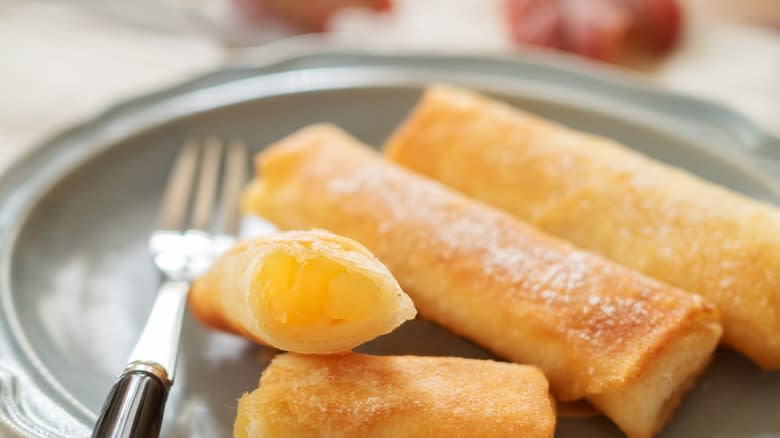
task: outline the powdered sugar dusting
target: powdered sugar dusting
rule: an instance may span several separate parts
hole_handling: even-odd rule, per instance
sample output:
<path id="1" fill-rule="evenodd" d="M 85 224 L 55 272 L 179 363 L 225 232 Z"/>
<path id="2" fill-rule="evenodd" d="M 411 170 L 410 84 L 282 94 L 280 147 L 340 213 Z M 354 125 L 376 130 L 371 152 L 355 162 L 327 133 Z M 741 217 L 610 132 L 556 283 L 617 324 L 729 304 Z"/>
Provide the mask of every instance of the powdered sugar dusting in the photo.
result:
<path id="1" fill-rule="evenodd" d="M 429 415 L 437 417 L 444 430 L 451 430 L 451 422 L 475 428 L 467 434 L 482 433 L 501 436 L 519 436 L 527 419 L 553 415 L 545 380 L 536 370 L 518 365 L 481 360 L 444 357 L 384 356 L 349 355 L 322 357 L 286 354 L 277 358 L 264 373 L 259 390 L 252 394 L 260 403 L 254 410 L 267 421 L 295 422 L 302 431 L 312 427 L 326 435 L 353 436 L 371 436 L 377 425 L 389 416 L 411 419 Z M 452 382 L 455 375 L 459 382 Z"/>
<path id="2" fill-rule="evenodd" d="M 355 173 L 352 177 L 348 178 L 334 179 L 328 183 L 327 188 L 330 191 L 334 193 L 354 193 L 359 190 L 366 184 L 370 183 L 372 179 L 372 173 L 367 171 L 360 171 Z"/>
<path id="3" fill-rule="evenodd" d="M 692 303 L 687 294 L 675 290 L 558 240 L 544 235 L 504 213 L 483 206 L 451 191 L 437 183 L 416 176 L 408 171 L 377 159 L 357 156 L 362 152 L 349 150 L 350 158 L 311 160 L 306 173 L 322 173 L 311 180 L 326 182 L 316 196 L 331 200 L 327 204 L 349 218 L 352 225 L 334 230 L 357 239 L 375 243 L 370 249 L 394 272 L 408 272 L 416 269 L 441 270 L 445 284 L 479 295 L 468 299 L 488 300 L 509 313 L 517 312 L 517 318 L 539 318 L 538 324 L 547 324 L 579 351 L 628 351 L 680 322 L 679 316 L 688 311 Z"/>

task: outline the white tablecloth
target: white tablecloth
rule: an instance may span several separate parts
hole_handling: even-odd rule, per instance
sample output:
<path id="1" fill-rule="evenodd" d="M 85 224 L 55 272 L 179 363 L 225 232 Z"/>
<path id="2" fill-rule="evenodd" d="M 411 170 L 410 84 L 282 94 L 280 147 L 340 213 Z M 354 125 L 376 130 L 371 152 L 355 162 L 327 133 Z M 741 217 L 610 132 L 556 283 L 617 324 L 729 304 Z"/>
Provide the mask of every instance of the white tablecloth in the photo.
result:
<path id="1" fill-rule="evenodd" d="M 66 2 L 41 2 L 26 0 L 0 0 L 0 94 L 4 103 L 0 106 L 0 169 L 37 142 L 57 131 L 122 99 L 166 85 L 220 65 L 226 57 L 226 50 L 204 35 L 151 32 L 117 23 L 91 11 L 76 8 Z M 689 31 L 680 49 L 656 66 L 642 73 L 664 86 L 721 101 L 733 106 L 774 132 L 780 132 L 780 33 L 758 28 L 721 23 L 698 12 L 710 0 L 688 0 L 690 10 Z M 360 40 L 367 44 L 424 47 L 463 47 L 472 50 L 509 49 L 509 45 L 498 9 L 500 0 L 395 0 L 400 13 L 393 18 L 377 18 L 354 13 L 342 15 L 337 21 L 335 38 L 348 41 Z"/>

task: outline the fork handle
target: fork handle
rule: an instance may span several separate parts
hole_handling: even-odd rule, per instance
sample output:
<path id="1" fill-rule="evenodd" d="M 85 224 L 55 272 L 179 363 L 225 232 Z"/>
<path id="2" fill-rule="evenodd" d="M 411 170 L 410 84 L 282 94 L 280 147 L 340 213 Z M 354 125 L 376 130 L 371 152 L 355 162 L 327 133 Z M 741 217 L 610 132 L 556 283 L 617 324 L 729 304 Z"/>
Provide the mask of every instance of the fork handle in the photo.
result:
<path id="1" fill-rule="evenodd" d="M 187 296 L 190 286 L 190 282 L 166 280 L 161 284 L 147 322 L 124 370 L 118 377 L 107 398 L 93 432 L 93 438 L 153 438 L 158 437 L 164 411 L 164 406 L 169 388 L 173 384 L 184 312 Z"/>
<path id="2" fill-rule="evenodd" d="M 159 435 L 168 389 L 167 385 L 155 373 L 139 369 L 131 369 L 121 374 L 113 386 L 99 417 L 93 432 L 92 438 L 136 438 L 145 437 L 155 438 Z"/>

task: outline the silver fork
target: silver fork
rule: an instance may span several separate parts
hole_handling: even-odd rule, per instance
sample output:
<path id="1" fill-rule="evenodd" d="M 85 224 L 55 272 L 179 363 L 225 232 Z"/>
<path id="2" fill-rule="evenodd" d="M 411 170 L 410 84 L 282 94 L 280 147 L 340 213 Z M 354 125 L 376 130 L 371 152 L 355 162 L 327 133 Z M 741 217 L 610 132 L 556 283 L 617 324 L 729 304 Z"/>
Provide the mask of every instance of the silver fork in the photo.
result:
<path id="1" fill-rule="evenodd" d="M 203 141 L 202 147 L 194 140 L 186 144 L 180 152 L 169 176 L 161 207 L 160 228 L 152 234 L 149 240 L 149 252 L 163 279 L 147 322 L 126 366 L 116 380 L 105 402 L 93 432 L 93 438 L 113 438 L 158 437 L 168 392 L 174 381 L 184 309 L 191 282 L 206 271 L 217 257 L 234 244 L 239 222 L 238 203 L 241 189 L 247 176 L 247 153 L 244 144 L 234 142 L 225 148 L 219 139 L 210 138 Z M 215 196 L 218 183 L 221 157 L 225 149 L 224 167 L 216 223 L 221 233 L 210 233 L 215 205 Z M 194 192 L 190 220 L 186 222 L 189 203 Z"/>

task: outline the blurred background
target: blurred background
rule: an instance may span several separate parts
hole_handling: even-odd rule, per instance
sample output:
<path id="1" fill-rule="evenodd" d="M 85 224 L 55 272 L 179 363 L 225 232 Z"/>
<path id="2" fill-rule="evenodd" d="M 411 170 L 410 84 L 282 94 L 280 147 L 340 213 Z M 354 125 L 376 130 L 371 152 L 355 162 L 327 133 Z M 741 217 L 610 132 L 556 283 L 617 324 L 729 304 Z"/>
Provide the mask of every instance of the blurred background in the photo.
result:
<path id="1" fill-rule="evenodd" d="M 530 50 L 557 52 L 590 63 L 598 63 L 610 69 L 618 69 L 675 90 L 727 103 L 780 135 L 780 0 L 133 0 L 74 0 L 70 1 L 0 0 L 0 96 L 0 170 L 38 141 L 121 100 L 157 89 L 240 59 L 250 59 L 263 45 L 300 34 L 313 33 L 333 45 L 405 50 L 491 52 L 523 54 Z"/>

